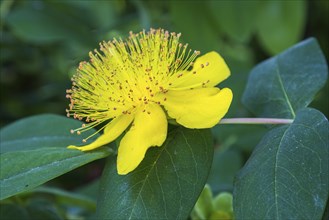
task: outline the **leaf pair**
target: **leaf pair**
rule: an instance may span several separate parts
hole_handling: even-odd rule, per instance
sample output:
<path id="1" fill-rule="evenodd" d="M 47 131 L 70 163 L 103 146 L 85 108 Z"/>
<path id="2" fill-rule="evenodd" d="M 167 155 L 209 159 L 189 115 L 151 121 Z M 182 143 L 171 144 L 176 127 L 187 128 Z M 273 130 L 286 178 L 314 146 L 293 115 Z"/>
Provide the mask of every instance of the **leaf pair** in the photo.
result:
<path id="1" fill-rule="evenodd" d="M 206 181 L 213 157 L 212 137 L 209 130 L 192 130 L 181 128 L 175 128 L 169 133 L 166 143 L 160 148 L 150 149 L 145 159 L 137 169 L 129 175 L 121 176 L 117 174 L 116 165 L 116 158 L 113 156 L 109 158 L 101 179 L 100 192 L 98 198 L 97 214 L 99 218 L 112 217 L 161 218 L 165 217 L 171 219 L 177 216 L 185 218 L 189 215 Z M 1 130 L 0 180 L 1 200 L 34 188 L 54 178 L 95 160 L 106 157 L 113 152 L 107 147 L 87 153 L 75 150 L 70 150 L 65 147 L 71 144 L 78 144 L 84 137 L 74 136 L 68 131 L 72 128 L 81 127 L 81 122 L 55 115 L 40 115 L 21 120 Z M 92 130 L 84 134 L 87 136 L 96 131 Z"/>
<path id="2" fill-rule="evenodd" d="M 322 113 L 314 109 L 306 108 L 311 102 L 316 94 L 326 81 L 327 77 L 327 69 L 326 62 L 317 43 L 314 39 L 309 39 L 289 49 L 283 53 L 264 62 L 257 66 L 251 73 L 243 99 L 244 104 L 255 114 L 260 117 L 272 117 L 295 118 L 294 122 L 290 125 L 280 126 L 271 130 L 266 134 L 253 152 L 247 163 L 237 177 L 234 190 L 234 209 L 237 219 L 285 219 L 289 218 L 300 219 L 321 219 L 327 202 L 329 185 L 328 178 L 329 169 L 328 156 L 329 152 L 328 143 L 328 132 L 329 126 L 328 121 Z"/>

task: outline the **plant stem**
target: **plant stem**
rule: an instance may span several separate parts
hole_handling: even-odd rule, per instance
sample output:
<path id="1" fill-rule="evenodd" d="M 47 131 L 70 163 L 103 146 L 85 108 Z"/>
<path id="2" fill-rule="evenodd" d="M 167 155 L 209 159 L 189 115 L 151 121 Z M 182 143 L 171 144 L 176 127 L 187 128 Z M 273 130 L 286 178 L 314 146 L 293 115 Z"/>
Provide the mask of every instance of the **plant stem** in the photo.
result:
<path id="1" fill-rule="evenodd" d="M 217 124 L 291 124 L 293 121 L 293 119 L 288 119 L 270 118 L 224 118 Z"/>

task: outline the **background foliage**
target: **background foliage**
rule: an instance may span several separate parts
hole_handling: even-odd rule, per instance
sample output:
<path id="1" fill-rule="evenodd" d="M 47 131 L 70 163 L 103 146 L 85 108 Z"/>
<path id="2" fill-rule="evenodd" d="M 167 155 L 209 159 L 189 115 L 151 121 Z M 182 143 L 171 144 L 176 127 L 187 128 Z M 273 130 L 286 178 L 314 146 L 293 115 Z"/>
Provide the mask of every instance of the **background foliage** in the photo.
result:
<path id="1" fill-rule="evenodd" d="M 189 43 L 190 47 L 205 53 L 213 49 L 223 55 L 233 75 L 220 86 L 233 88 L 234 100 L 227 117 L 239 117 L 260 116 L 257 111 L 249 112 L 241 102 L 250 70 L 258 63 L 279 53 L 298 42 L 311 36 L 317 38 L 327 60 L 329 55 L 328 25 L 329 1 L 168 1 L 138 0 L 84 1 L 54 1 L 50 0 L 28 1 L 2 0 L 0 9 L 1 15 L 1 33 L 0 46 L 1 78 L 0 87 L 1 91 L 0 122 L 1 127 L 20 118 L 41 113 L 52 113 L 64 115 L 68 102 L 65 98 L 65 90 L 71 86 L 70 79 L 80 61 L 87 59 L 88 52 L 98 47 L 98 42 L 118 36 L 125 38 L 130 30 L 137 32 L 143 29 L 162 27 L 171 31 L 181 32 L 183 41 Z M 213 127 L 212 131 L 215 139 L 215 155 L 208 182 L 215 195 L 223 191 L 233 192 L 233 178 L 245 163 L 254 147 L 266 131 L 266 127 L 245 125 L 225 125 Z M 93 180 L 97 180 L 103 168 L 104 160 L 99 160 L 69 173 L 52 181 L 48 185 L 84 193 L 87 206 L 83 209 L 77 209 L 76 205 L 81 201 L 76 194 L 68 194 L 43 188 L 29 201 L 27 209 L 15 212 L 23 216 L 42 215 L 34 208 L 42 203 L 47 213 L 43 215 L 56 217 L 57 211 L 63 212 L 70 203 L 68 215 L 88 215 L 94 211 L 97 182 L 90 184 Z M 329 114 L 328 95 L 328 81 L 323 89 L 319 92 L 310 106 L 319 110 L 328 118 Z M 98 152 L 83 159 L 89 161 L 104 157 L 109 152 Z M 70 135 L 68 126 L 63 128 L 61 135 Z M 60 206 L 54 206 L 53 201 L 59 201 Z M 17 208 L 8 204 L 8 210 Z M 37 197 L 41 194 L 50 196 Z M 15 134 L 15 128 L 11 131 Z"/>

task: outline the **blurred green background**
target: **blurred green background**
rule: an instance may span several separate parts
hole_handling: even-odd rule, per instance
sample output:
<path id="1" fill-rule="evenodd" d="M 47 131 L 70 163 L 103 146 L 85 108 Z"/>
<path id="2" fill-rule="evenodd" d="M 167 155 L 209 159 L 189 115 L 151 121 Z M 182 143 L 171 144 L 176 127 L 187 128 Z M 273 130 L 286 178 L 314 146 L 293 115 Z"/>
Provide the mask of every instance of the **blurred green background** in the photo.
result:
<path id="1" fill-rule="evenodd" d="M 70 79 L 80 61 L 88 59 L 88 52 L 98 47 L 98 42 L 120 36 L 125 38 L 130 30 L 137 32 L 145 29 L 161 27 L 172 32 L 182 33 L 182 40 L 194 50 L 199 50 L 203 53 L 214 50 L 222 54 L 231 69 L 232 76 L 219 87 L 231 87 L 234 93 L 234 100 L 227 117 L 247 117 L 252 116 L 242 105 L 240 100 L 245 87 L 249 71 L 258 63 L 309 37 L 316 37 L 327 58 L 329 54 L 329 42 L 328 38 L 329 24 L 329 0 L 305 1 L 299 0 L 287 1 L 220 1 L 202 1 L 174 0 L 168 1 L 146 0 L 96 0 L 92 1 L 82 0 L 42 0 L 38 1 L 26 0 L 1 0 L 1 37 L 0 42 L 1 80 L 0 84 L 1 90 L 0 123 L 1 127 L 20 118 L 41 113 L 52 113 L 64 115 L 69 101 L 65 98 L 65 90 L 71 87 Z M 217 150 L 209 181 L 214 191 L 232 190 L 233 177 L 245 162 L 253 148 L 258 142 L 265 130 L 262 126 L 252 126 L 224 125 L 213 128 Z M 311 105 L 320 110 L 328 117 L 328 82 Z M 101 169 L 96 166 L 91 169 L 87 167 L 77 171 L 78 176 L 92 179 L 100 175 Z"/>

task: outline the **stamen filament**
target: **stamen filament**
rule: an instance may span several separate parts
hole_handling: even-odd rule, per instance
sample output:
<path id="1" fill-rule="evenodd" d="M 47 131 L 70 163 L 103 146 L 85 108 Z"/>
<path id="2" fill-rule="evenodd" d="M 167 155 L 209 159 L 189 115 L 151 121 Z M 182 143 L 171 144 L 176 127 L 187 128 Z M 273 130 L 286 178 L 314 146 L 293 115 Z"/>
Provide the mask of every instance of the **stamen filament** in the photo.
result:
<path id="1" fill-rule="evenodd" d="M 83 139 L 84 142 L 87 141 L 87 140 L 95 135 L 105 128 L 107 125 L 108 124 L 105 125 L 89 136 L 87 138 Z"/>

